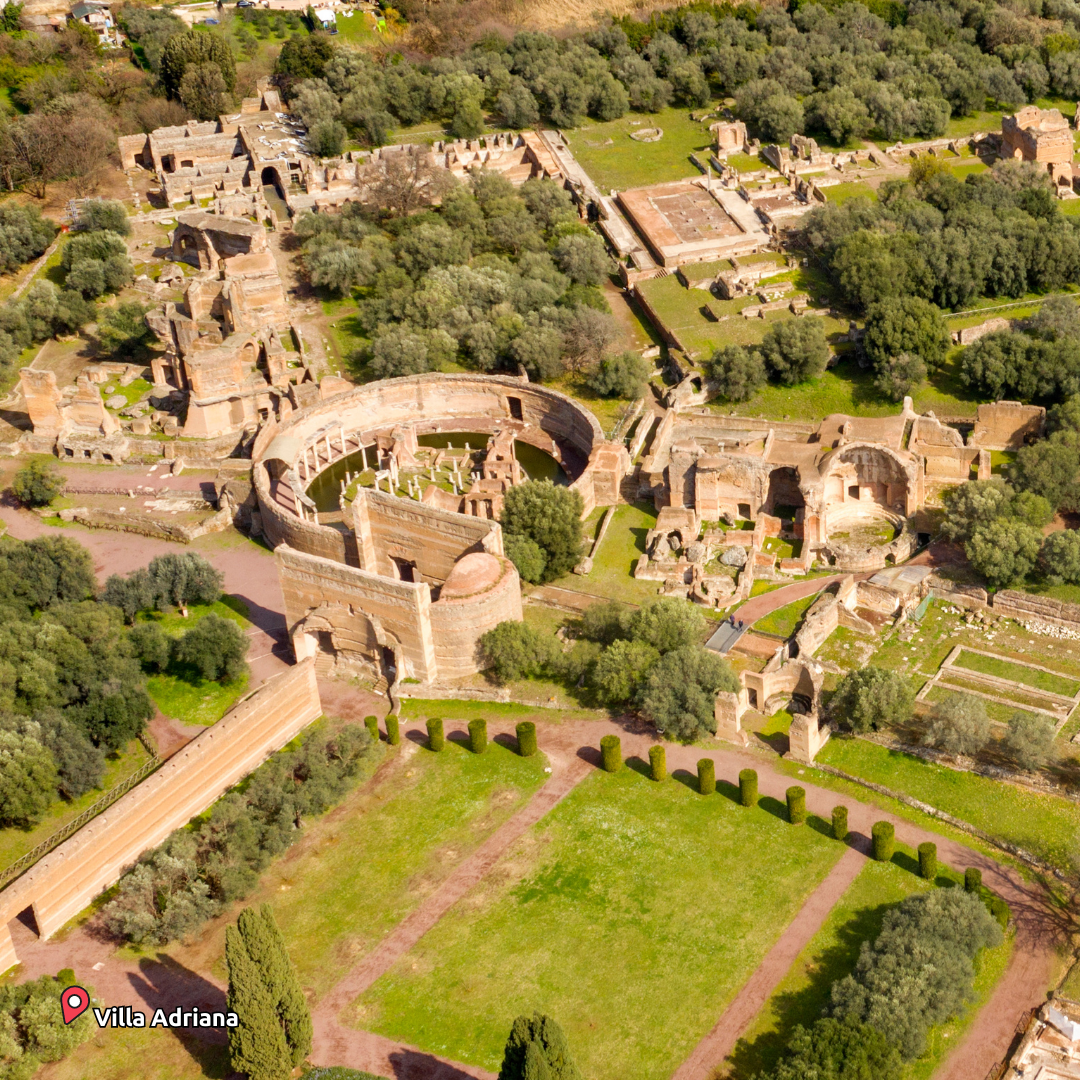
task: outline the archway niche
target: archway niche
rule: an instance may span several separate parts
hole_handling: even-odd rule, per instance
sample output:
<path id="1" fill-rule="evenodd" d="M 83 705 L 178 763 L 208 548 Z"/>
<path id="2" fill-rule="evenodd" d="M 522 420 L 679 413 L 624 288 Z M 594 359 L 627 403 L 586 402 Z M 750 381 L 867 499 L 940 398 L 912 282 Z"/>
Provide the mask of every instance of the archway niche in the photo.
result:
<path id="1" fill-rule="evenodd" d="M 766 513 L 785 519 L 794 519 L 798 510 L 805 508 L 805 500 L 799 485 L 798 471 L 792 467 L 782 467 L 771 470 L 766 503 Z"/>

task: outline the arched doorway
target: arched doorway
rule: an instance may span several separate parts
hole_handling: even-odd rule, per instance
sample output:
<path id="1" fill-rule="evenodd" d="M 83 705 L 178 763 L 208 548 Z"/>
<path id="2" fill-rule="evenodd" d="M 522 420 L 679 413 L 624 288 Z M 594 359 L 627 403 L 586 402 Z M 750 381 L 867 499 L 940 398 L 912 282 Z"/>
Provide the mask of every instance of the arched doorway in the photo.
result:
<path id="1" fill-rule="evenodd" d="M 771 470 L 765 507 L 766 513 L 787 520 L 793 520 L 799 510 L 805 507 L 805 500 L 799 485 L 799 477 L 797 469 L 793 467 L 782 467 Z"/>

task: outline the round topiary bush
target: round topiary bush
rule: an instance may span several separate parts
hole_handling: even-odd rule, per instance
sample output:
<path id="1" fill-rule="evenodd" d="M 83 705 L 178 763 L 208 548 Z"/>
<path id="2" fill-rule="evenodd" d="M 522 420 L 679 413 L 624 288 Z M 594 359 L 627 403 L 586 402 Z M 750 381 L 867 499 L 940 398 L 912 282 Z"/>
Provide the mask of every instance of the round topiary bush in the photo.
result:
<path id="1" fill-rule="evenodd" d="M 470 746 L 471 751 L 476 754 L 481 754 L 485 752 L 488 744 L 486 723 L 486 719 L 476 719 L 469 721 L 468 726 Z"/>
<path id="2" fill-rule="evenodd" d="M 918 854 L 920 875 L 924 880 L 932 881 L 936 879 L 938 866 L 936 844 L 932 842 L 925 842 L 918 845 Z"/>
<path id="3" fill-rule="evenodd" d="M 392 713 L 387 715 L 385 720 L 387 736 L 387 740 L 390 745 L 398 745 L 400 741 L 400 728 L 399 717 Z"/>
<path id="4" fill-rule="evenodd" d="M 428 736 L 428 743 L 429 749 L 435 752 L 439 752 L 443 750 L 445 745 L 445 741 L 443 721 L 441 718 L 432 718 L 427 720 L 426 724 Z"/>
<path id="5" fill-rule="evenodd" d="M 655 745 L 649 749 L 650 771 L 651 778 L 655 781 L 662 781 L 667 778 L 666 757 L 666 749 L 661 745 Z"/>
<path id="6" fill-rule="evenodd" d="M 806 790 L 798 785 L 787 788 L 786 797 L 789 822 L 794 825 L 800 825 L 805 823 L 807 815 L 806 804 Z"/>
<path id="7" fill-rule="evenodd" d="M 848 834 L 848 811 L 846 806 L 838 805 L 832 810 L 832 834 L 836 840 L 843 842 L 846 841 Z"/>
<path id="8" fill-rule="evenodd" d="M 538 745 L 535 722 L 523 721 L 516 726 L 516 732 L 519 752 L 522 757 L 529 757 L 537 753 Z"/>
<path id="9" fill-rule="evenodd" d="M 890 822 L 880 821 L 872 826 L 872 839 L 873 859 L 882 862 L 890 862 L 895 850 L 895 828 Z"/>
<path id="10" fill-rule="evenodd" d="M 982 886 L 982 879 L 981 870 L 973 867 L 970 867 L 965 870 L 964 881 L 965 892 L 977 895 L 980 891 Z"/>
<path id="11" fill-rule="evenodd" d="M 999 897 L 995 897 L 991 901 L 989 906 L 990 914 L 996 919 L 1003 930 L 1007 927 L 1011 914 L 1010 908 L 1006 901 Z"/>
<path id="12" fill-rule="evenodd" d="M 378 721 L 377 717 L 373 715 L 369 715 L 364 718 L 364 724 L 368 731 L 374 741 L 379 741 L 379 734 Z"/>
<path id="13" fill-rule="evenodd" d="M 715 764 L 713 760 L 709 758 L 701 758 L 697 765 L 699 792 L 704 795 L 711 795 L 716 791 Z"/>
<path id="14" fill-rule="evenodd" d="M 740 771 L 739 777 L 740 795 L 740 802 L 743 807 L 755 807 L 758 802 L 758 776 L 755 769 L 745 769 Z"/>
<path id="15" fill-rule="evenodd" d="M 600 744 L 602 761 L 602 768 L 609 773 L 617 772 L 621 767 L 622 763 L 621 752 L 621 743 L 619 737 L 614 735 L 607 735 L 602 737 Z"/>

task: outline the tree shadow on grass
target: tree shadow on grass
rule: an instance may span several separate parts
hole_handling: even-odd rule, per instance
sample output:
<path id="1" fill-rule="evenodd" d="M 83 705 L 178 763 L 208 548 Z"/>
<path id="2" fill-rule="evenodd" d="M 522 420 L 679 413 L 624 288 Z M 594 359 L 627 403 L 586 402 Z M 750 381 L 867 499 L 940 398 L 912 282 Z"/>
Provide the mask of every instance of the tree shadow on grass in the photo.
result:
<path id="1" fill-rule="evenodd" d="M 650 763 L 637 756 L 631 756 L 625 759 L 625 765 L 633 771 L 647 778 L 651 778 L 651 767 Z"/>
<path id="2" fill-rule="evenodd" d="M 518 750 L 518 742 L 515 736 L 508 733 L 498 733 L 492 737 L 492 742 L 516 753 Z"/>
<path id="3" fill-rule="evenodd" d="M 786 803 L 769 796 L 763 795 L 759 797 L 758 805 L 761 809 L 782 821 L 787 822 L 788 816 Z"/>
<path id="4" fill-rule="evenodd" d="M 832 822 L 812 814 L 807 817 L 806 824 L 809 829 L 829 839 L 833 838 Z"/>
<path id="5" fill-rule="evenodd" d="M 677 769 L 670 773 L 671 778 L 694 792 L 698 794 L 698 778 L 696 774 L 684 769 Z"/>
<path id="6" fill-rule="evenodd" d="M 763 1033 L 751 1041 L 740 1038 L 729 1058 L 731 1080 L 750 1080 L 756 1073 L 770 1071 L 785 1051 L 796 1026 L 808 1026 L 821 1017 L 829 1002 L 831 985 L 852 971 L 857 960 L 862 942 L 875 939 L 880 932 L 885 914 L 894 905 L 882 904 L 859 912 L 839 929 L 837 942 L 811 959 L 807 971 L 809 981 L 797 990 L 776 993 L 770 1001 L 775 1017 L 775 1030 Z"/>
<path id="7" fill-rule="evenodd" d="M 739 786 L 723 779 L 717 779 L 716 788 L 718 794 L 737 805 L 741 805 L 741 792 Z"/>

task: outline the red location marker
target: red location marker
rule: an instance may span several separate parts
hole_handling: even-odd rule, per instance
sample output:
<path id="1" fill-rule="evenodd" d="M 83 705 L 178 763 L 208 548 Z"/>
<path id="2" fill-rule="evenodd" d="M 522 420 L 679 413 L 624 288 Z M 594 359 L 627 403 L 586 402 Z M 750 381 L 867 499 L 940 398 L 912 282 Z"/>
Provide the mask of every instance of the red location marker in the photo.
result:
<path id="1" fill-rule="evenodd" d="M 63 1017 L 65 1024 L 70 1024 L 88 1008 L 90 1003 L 88 992 L 80 986 L 70 986 L 62 991 L 61 1003 Z"/>

